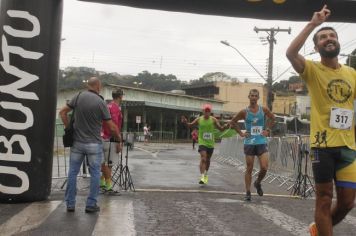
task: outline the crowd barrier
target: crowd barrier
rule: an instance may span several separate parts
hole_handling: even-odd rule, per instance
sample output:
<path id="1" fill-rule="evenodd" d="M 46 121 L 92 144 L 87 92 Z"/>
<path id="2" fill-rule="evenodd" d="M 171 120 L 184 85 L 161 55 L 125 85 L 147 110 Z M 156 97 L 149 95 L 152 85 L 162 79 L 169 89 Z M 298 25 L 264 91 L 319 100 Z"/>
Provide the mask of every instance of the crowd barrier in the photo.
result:
<path id="1" fill-rule="evenodd" d="M 265 182 L 278 184 L 279 187 L 283 187 L 292 191 L 298 183 L 300 176 L 307 177 L 312 179 L 313 177 L 309 155 L 309 136 L 288 136 L 284 137 L 276 137 L 268 138 L 269 162 L 269 169 L 264 180 Z M 218 161 L 235 166 L 240 170 L 244 172 L 246 168 L 245 163 L 245 156 L 243 150 L 243 138 L 237 136 L 222 139 L 220 144 L 218 147 Z M 257 175 L 259 171 L 259 165 L 256 157 L 253 172 L 253 176 Z M 306 190 L 304 191 L 311 193 L 314 189 L 311 183 L 306 183 Z"/>
<path id="2" fill-rule="evenodd" d="M 291 191 L 298 183 L 296 180 L 301 173 L 311 178 L 313 177 L 309 155 L 309 136 L 287 136 L 285 137 L 273 137 L 268 139 L 269 161 L 269 169 L 264 180 L 265 182 L 278 184 L 279 187 L 283 187 Z M 55 134 L 52 179 L 63 179 L 63 181 L 53 181 L 57 187 L 64 187 L 69 167 L 69 148 L 64 148 L 62 142 L 63 128 L 63 124 L 57 124 Z M 218 148 L 218 155 L 217 160 L 224 163 L 235 166 L 241 171 L 245 171 L 245 156 L 243 152 L 243 138 L 237 136 L 227 138 L 223 138 Z M 156 142 L 173 143 L 173 132 L 156 132 L 151 132 L 152 136 L 149 138 L 149 142 Z M 125 133 L 124 131 L 123 136 L 129 144 L 133 146 L 135 142 L 144 142 L 144 136 L 142 132 L 135 132 Z M 84 166 L 81 170 L 79 177 L 88 177 L 88 169 Z M 259 170 L 258 162 L 256 157 L 253 173 L 253 176 L 257 175 Z M 312 191 L 314 186 L 307 186 L 306 191 Z M 307 163 L 308 167 L 306 173 L 304 167 Z"/>
<path id="3" fill-rule="evenodd" d="M 62 188 L 66 185 L 66 180 L 69 167 L 69 160 L 70 148 L 64 148 L 62 140 L 62 137 L 64 133 L 64 129 L 63 124 L 57 122 L 55 129 L 54 150 L 53 155 L 52 178 L 54 180 L 52 186 L 54 188 Z M 151 134 L 148 138 L 148 142 L 155 143 L 164 143 L 168 145 L 173 143 L 173 139 L 174 137 L 173 132 L 169 132 L 151 131 L 150 134 Z M 134 147 L 134 142 L 144 142 L 144 136 L 143 132 L 123 132 L 122 136 L 126 143 L 129 144 L 130 150 Z M 84 164 L 78 176 L 83 178 L 90 176 L 88 170 L 87 165 Z M 123 152 L 124 156 L 127 150 L 124 147 Z"/>
<path id="4" fill-rule="evenodd" d="M 163 131 L 150 131 L 148 137 L 147 137 L 149 142 L 158 143 L 173 143 L 174 137 L 174 136 L 173 132 Z M 144 133 L 142 132 L 123 132 L 123 137 L 126 137 L 126 134 L 133 135 L 133 138 L 135 142 L 144 142 L 145 138 Z"/>

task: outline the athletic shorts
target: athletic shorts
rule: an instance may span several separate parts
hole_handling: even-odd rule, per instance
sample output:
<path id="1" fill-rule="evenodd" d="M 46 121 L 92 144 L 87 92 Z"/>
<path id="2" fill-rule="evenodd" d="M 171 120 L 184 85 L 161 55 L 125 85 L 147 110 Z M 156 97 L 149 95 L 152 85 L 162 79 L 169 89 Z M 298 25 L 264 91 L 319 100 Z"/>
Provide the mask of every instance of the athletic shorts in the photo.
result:
<path id="1" fill-rule="evenodd" d="M 356 189 L 356 151 L 348 148 L 349 147 L 334 147 L 330 148 L 312 148 L 310 156 L 311 159 L 314 177 L 316 183 L 326 183 L 331 182 L 334 178 L 336 186 Z"/>
<path id="2" fill-rule="evenodd" d="M 244 145 L 244 151 L 245 155 L 250 156 L 260 156 L 266 152 L 268 152 L 267 145 L 268 144 L 258 144 L 254 145 Z"/>
<path id="3" fill-rule="evenodd" d="M 206 151 L 208 155 L 212 155 L 214 151 L 214 148 L 210 148 L 202 145 L 199 145 L 198 152 L 200 153 L 202 151 Z"/>
<path id="4" fill-rule="evenodd" d="M 104 157 L 102 163 L 109 166 L 116 165 L 118 164 L 119 160 L 119 154 L 121 153 L 116 153 L 116 144 L 118 143 L 114 142 L 104 141 L 103 144 L 103 151 Z"/>

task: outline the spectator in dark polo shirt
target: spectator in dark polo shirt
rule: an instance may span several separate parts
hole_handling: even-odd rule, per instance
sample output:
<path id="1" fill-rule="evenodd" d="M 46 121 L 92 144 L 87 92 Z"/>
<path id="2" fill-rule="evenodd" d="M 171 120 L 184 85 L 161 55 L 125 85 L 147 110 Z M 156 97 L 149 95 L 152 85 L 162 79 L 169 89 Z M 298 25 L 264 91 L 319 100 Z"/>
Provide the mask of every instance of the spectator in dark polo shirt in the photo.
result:
<path id="1" fill-rule="evenodd" d="M 73 109 L 75 109 L 74 116 L 74 143 L 70 150 L 70 163 L 67 187 L 65 197 L 68 212 L 74 212 L 75 210 L 77 186 L 77 177 L 81 165 L 86 155 L 88 157 L 90 173 L 91 175 L 89 194 L 86 203 L 85 213 L 91 213 L 100 211 L 100 207 L 97 204 L 97 197 L 99 193 L 100 170 L 103 154 L 103 145 L 101 135 L 101 130 L 103 121 L 108 126 L 114 138 L 118 141 L 120 141 L 120 137 L 117 126 L 112 122 L 110 114 L 104 100 L 99 94 L 101 87 L 101 81 L 96 77 L 91 77 L 88 81 L 88 90 L 80 93 L 75 96 L 61 109 L 59 113 L 65 127 L 68 127 L 69 123 L 67 114 Z"/>

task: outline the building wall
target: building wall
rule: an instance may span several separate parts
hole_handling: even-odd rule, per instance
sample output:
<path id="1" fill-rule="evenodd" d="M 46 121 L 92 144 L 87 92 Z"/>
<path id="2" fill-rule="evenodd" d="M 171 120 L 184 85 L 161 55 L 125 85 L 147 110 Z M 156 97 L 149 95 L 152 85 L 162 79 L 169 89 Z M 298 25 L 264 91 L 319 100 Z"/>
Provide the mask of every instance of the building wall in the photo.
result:
<path id="1" fill-rule="evenodd" d="M 279 96 L 275 95 L 273 105 L 273 112 L 278 114 L 289 115 L 294 115 L 295 106 L 296 102 L 296 96 Z"/>
<path id="2" fill-rule="evenodd" d="M 121 87 L 124 92 L 124 100 L 129 101 L 143 101 L 150 104 L 150 105 L 165 108 L 179 109 L 193 111 L 201 111 L 203 104 L 208 103 L 212 104 L 213 112 L 220 114 L 223 110 L 223 103 L 219 101 L 215 101 L 210 99 L 206 99 L 183 95 L 161 92 L 139 89 L 127 87 Z M 65 105 L 67 100 L 70 100 L 80 90 L 66 90 L 58 93 L 57 104 L 57 109 L 59 109 Z M 111 100 L 112 98 L 111 94 L 113 90 L 118 87 L 112 86 L 104 86 L 100 94 L 104 97 L 105 100 Z"/>
<path id="3" fill-rule="evenodd" d="M 201 111 L 203 104 L 208 103 L 212 104 L 213 112 L 221 113 L 223 109 L 223 104 L 219 101 L 215 101 L 211 99 L 207 99 L 184 95 L 164 92 L 152 91 L 148 90 L 131 88 L 127 87 L 121 87 L 124 92 L 124 100 L 129 101 L 143 101 L 152 106 L 155 106 L 163 108 L 179 109 L 193 111 Z M 103 88 L 102 94 L 105 99 L 111 99 L 111 92 L 118 87 L 112 86 L 107 86 Z"/>
<path id="4" fill-rule="evenodd" d="M 227 82 L 216 82 L 216 86 L 219 87 L 219 94 L 213 98 L 224 101 L 223 107 L 223 111 L 236 113 L 242 109 L 246 108 L 249 104 L 248 94 L 251 89 L 257 89 L 260 94 L 259 104 L 265 106 L 266 106 L 266 99 L 264 95 L 264 88 L 262 83 L 257 83 Z"/>
<path id="5" fill-rule="evenodd" d="M 124 101 L 126 101 L 130 104 L 129 101 L 137 105 L 128 105 L 123 104 L 124 108 L 124 116 L 123 131 L 138 131 L 142 132 L 143 124 L 148 123 L 151 127 L 153 131 L 166 131 L 173 132 L 175 138 L 188 138 L 190 133 L 186 125 L 182 125 L 179 118 L 183 115 L 191 119 L 197 116 L 201 112 L 203 104 L 208 103 L 212 104 L 214 114 L 222 114 L 224 102 L 210 99 L 199 98 L 191 96 L 147 90 L 120 86 L 124 93 Z M 60 108 L 64 106 L 68 100 L 72 99 L 80 90 L 66 90 L 58 93 L 57 106 L 57 115 Z M 100 94 L 104 97 L 105 100 L 111 100 L 112 98 L 111 93 L 119 86 L 104 86 Z M 141 116 L 141 124 L 136 124 L 136 116 Z M 57 123 L 61 123 L 59 119 Z"/>
<path id="6" fill-rule="evenodd" d="M 296 96 L 297 108 L 297 115 L 300 116 L 304 114 L 310 114 L 310 97 L 308 96 Z"/>

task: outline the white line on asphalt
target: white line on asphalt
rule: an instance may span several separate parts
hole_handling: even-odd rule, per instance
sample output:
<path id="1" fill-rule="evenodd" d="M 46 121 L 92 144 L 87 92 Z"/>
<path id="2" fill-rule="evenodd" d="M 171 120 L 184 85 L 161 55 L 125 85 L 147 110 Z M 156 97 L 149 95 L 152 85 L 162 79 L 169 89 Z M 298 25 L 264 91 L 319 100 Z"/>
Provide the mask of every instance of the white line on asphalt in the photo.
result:
<path id="1" fill-rule="evenodd" d="M 136 234 L 134 223 L 134 219 L 133 204 L 131 200 L 116 200 L 111 200 L 107 198 L 103 200 L 102 205 L 103 207 L 100 212 L 92 235 L 116 235 L 135 236 Z"/>
<path id="2" fill-rule="evenodd" d="M 157 158 L 157 156 L 159 152 L 160 151 L 154 152 L 155 153 L 146 150 L 142 148 L 136 147 L 135 148 L 137 149 L 144 152 L 149 153 L 152 157 Z"/>
<path id="3" fill-rule="evenodd" d="M 349 215 L 348 214 L 344 220 L 344 222 L 351 225 L 356 226 L 356 217 Z"/>
<path id="4" fill-rule="evenodd" d="M 308 225 L 302 222 L 295 218 L 281 212 L 273 208 L 269 207 L 265 205 L 260 205 L 248 203 L 244 204 L 243 205 L 243 206 L 248 208 L 252 210 L 252 211 L 260 216 L 289 232 L 293 235 L 300 236 L 305 236 L 309 235 L 308 232 Z"/>
<path id="5" fill-rule="evenodd" d="M 217 233 L 220 235 L 235 236 L 240 234 L 232 232 L 229 228 L 224 222 L 220 221 L 218 217 L 209 211 L 205 206 L 200 203 L 196 202 L 191 202 L 179 201 L 175 203 L 179 208 L 180 212 L 190 221 L 194 228 L 197 234 L 202 235 L 213 235 Z M 217 232 L 211 232 L 212 229 Z"/>
<path id="6" fill-rule="evenodd" d="M 244 195 L 247 193 L 243 192 L 236 192 L 224 191 L 204 190 L 197 190 L 191 189 L 193 190 L 187 189 L 135 189 L 136 192 L 163 192 L 182 193 L 201 193 L 218 194 L 237 195 Z M 298 196 L 286 195 L 270 194 L 264 193 L 264 196 L 269 197 L 277 197 L 286 198 L 299 199 L 302 198 Z M 252 193 L 252 195 L 258 195 L 253 193 Z"/>
<path id="7" fill-rule="evenodd" d="M 11 235 L 16 234 L 30 230 L 38 226 L 43 223 L 52 212 L 60 205 L 62 201 L 50 201 L 48 202 L 36 202 L 31 204 L 15 215 L 9 219 L 4 223 L 0 225 L 0 229 L 1 235 Z"/>

